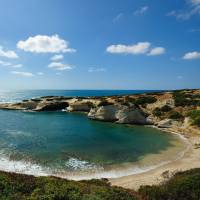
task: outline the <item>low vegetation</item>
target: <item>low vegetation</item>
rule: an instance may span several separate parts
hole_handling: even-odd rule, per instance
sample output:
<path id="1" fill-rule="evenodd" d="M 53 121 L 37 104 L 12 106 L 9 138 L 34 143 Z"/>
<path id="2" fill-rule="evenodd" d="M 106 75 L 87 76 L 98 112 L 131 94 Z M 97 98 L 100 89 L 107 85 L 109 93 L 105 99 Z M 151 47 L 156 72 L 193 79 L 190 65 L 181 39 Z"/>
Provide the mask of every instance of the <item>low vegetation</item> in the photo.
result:
<path id="1" fill-rule="evenodd" d="M 154 109 L 153 114 L 158 117 L 159 117 L 172 110 L 173 109 L 169 106 L 167 105 L 164 105 L 164 106 L 160 108 L 158 107 Z"/>
<path id="2" fill-rule="evenodd" d="M 96 106 L 101 107 L 99 106 L 104 106 L 113 105 L 113 103 L 107 101 L 107 100 L 103 100 Z"/>
<path id="3" fill-rule="evenodd" d="M 198 96 L 198 94 L 194 94 L 189 92 L 180 90 L 181 91 L 177 91 L 173 92 L 173 97 L 175 101 L 175 106 L 183 106 L 181 107 L 190 106 L 200 106 L 199 94 Z"/>
<path id="4" fill-rule="evenodd" d="M 139 98 L 135 100 L 135 104 L 140 105 L 142 105 L 143 107 L 143 105 L 155 103 L 157 100 L 155 97 L 151 96 L 143 96 L 139 97 Z"/>
<path id="5" fill-rule="evenodd" d="M 58 178 L 52 177 L 36 177 L 28 175 L 16 174 L 14 173 L 0 172 L 0 199 L 3 200 L 200 200 L 200 168 L 198 169 L 193 169 L 188 171 L 182 172 L 176 174 L 170 179 L 160 185 L 156 186 L 141 186 L 138 192 L 131 190 L 124 189 L 120 187 L 111 186 L 106 179 L 99 180 L 81 181 L 76 182 Z"/>
<path id="6" fill-rule="evenodd" d="M 192 120 L 193 121 L 192 124 L 195 125 L 199 126 L 200 128 L 200 110 L 192 110 L 194 111 L 190 111 L 188 114 L 188 115 Z"/>
<path id="7" fill-rule="evenodd" d="M 200 198 L 200 169 L 194 169 L 189 171 L 181 172 L 177 173 L 174 177 L 162 184 L 158 186 L 143 186 L 139 189 L 139 193 L 143 196 L 144 199 L 149 200 L 199 200 Z"/>
<path id="8" fill-rule="evenodd" d="M 177 120 L 185 118 L 184 117 L 182 114 L 176 111 L 172 111 L 171 113 L 170 111 L 169 118 L 172 119 L 176 119 Z"/>
<path id="9" fill-rule="evenodd" d="M 82 181 L 78 182 L 61 179 L 53 177 L 36 177 L 25 175 L 21 175 L 12 173 L 0 172 L 0 199 L 3 200 L 138 200 L 136 193 L 122 188 L 110 186 L 107 180 L 100 180 Z"/>

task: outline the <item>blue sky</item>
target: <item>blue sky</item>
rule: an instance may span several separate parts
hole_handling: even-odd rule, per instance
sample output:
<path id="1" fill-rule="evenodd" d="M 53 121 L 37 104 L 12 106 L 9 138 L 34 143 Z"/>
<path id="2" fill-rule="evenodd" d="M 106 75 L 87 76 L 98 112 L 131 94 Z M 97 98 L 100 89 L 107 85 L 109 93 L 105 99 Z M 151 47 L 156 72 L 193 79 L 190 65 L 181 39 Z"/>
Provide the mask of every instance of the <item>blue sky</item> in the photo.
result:
<path id="1" fill-rule="evenodd" d="M 189 88 L 200 88 L 200 0 L 167 0 L 163 1 L 157 0 L 61 0 L 22 0 L 18 1 L 8 0 L 0 0 L 0 80 L 1 90 L 14 89 L 166 89 Z"/>

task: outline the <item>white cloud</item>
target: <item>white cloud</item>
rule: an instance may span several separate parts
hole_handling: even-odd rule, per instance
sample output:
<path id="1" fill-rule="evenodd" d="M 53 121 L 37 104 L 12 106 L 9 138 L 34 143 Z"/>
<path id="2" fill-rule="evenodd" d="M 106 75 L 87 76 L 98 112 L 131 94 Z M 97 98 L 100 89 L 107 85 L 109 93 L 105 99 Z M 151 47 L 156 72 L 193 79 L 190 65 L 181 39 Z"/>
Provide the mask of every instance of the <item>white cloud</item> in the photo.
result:
<path id="1" fill-rule="evenodd" d="M 24 66 L 21 64 L 12 64 L 12 63 L 0 60 L 0 65 L 8 67 L 16 68 L 20 68 Z"/>
<path id="2" fill-rule="evenodd" d="M 65 57 L 61 54 L 58 54 L 53 56 L 51 58 L 52 61 L 56 61 L 61 60 Z"/>
<path id="3" fill-rule="evenodd" d="M 37 75 L 41 76 L 45 74 L 42 72 L 37 72 Z"/>
<path id="4" fill-rule="evenodd" d="M 148 6 L 144 6 L 134 12 L 134 15 L 142 15 L 148 11 L 149 7 Z"/>
<path id="5" fill-rule="evenodd" d="M 155 56 L 159 55 L 164 54 L 166 50 L 165 49 L 164 47 L 156 47 L 152 48 L 150 42 L 138 42 L 137 44 L 129 45 L 124 45 L 120 44 L 116 45 L 111 45 L 107 47 L 106 51 L 113 54 L 131 54 L 135 55 L 139 54 L 143 54 L 151 56 Z"/>
<path id="6" fill-rule="evenodd" d="M 53 62 L 49 64 L 48 67 L 51 68 L 62 71 L 65 70 L 69 70 L 73 69 L 73 66 L 66 64 L 64 64 L 60 62 Z"/>
<path id="7" fill-rule="evenodd" d="M 17 45 L 18 48 L 28 52 L 39 53 L 56 53 L 63 52 L 61 53 L 70 52 L 74 52 L 77 50 L 69 48 L 69 43 L 66 41 L 62 39 L 57 35 L 48 36 L 46 35 L 37 35 L 33 37 L 29 37 L 27 40 L 18 42 Z"/>
<path id="8" fill-rule="evenodd" d="M 200 15 L 200 0 L 185 0 L 185 1 L 187 4 L 188 5 L 186 9 L 179 10 L 175 11 L 176 10 L 170 11 L 168 14 L 167 12 L 167 16 L 172 16 L 176 17 L 177 20 L 189 20 L 192 16 L 196 15 Z"/>
<path id="9" fill-rule="evenodd" d="M 11 71 L 11 73 L 16 75 L 28 77 L 33 77 L 34 75 L 32 73 L 28 72 L 15 71 Z"/>
<path id="10" fill-rule="evenodd" d="M 2 48 L 4 47 L 0 46 L 0 57 L 4 57 L 8 58 L 13 59 L 19 58 L 17 54 L 13 51 L 11 50 L 7 50 L 7 51 Z"/>
<path id="11" fill-rule="evenodd" d="M 139 42 L 139 43 L 131 45 L 124 45 L 120 44 L 116 45 L 111 45 L 107 47 L 106 51 L 110 53 L 117 54 L 145 54 L 149 49 L 151 44 L 148 42 Z"/>
<path id="12" fill-rule="evenodd" d="M 92 67 L 88 69 L 88 72 L 92 73 L 93 72 L 105 72 L 107 70 L 104 68 L 96 68 Z"/>
<path id="13" fill-rule="evenodd" d="M 10 62 L 2 61 L 0 59 L 0 65 L 5 66 L 11 66 L 11 63 Z"/>
<path id="14" fill-rule="evenodd" d="M 186 53 L 183 57 L 183 59 L 190 60 L 196 59 L 200 59 L 200 52 L 194 51 L 195 52 L 190 52 Z"/>
<path id="15" fill-rule="evenodd" d="M 165 48 L 161 47 L 156 47 L 152 49 L 151 49 L 149 53 L 147 54 L 150 56 L 152 56 L 161 55 L 165 53 Z"/>
<path id="16" fill-rule="evenodd" d="M 123 13 L 119 13 L 115 18 L 114 16 L 113 23 L 115 23 L 122 19 L 124 15 Z"/>

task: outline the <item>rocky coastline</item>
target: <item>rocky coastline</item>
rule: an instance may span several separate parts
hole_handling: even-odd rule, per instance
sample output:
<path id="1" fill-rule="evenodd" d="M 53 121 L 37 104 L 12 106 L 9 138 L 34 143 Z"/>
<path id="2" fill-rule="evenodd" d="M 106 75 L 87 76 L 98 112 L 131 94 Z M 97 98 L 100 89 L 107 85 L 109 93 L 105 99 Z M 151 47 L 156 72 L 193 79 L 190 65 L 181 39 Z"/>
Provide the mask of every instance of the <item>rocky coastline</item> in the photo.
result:
<path id="1" fill-rule="evenodd" d="M 200 118 L 198 115 L 196 121 L 192 117 L 192 113 L 200 113 L 200 90 L 179 90 L 177 91 L 150 93 L 132 95 L 116 96 L 94 97 L 83 98 L 79 97 L 50 96 L 35 98 L 16 103 L 6 103 L 0 104 L 0 109 L 31 111 L 39 112 L 46 111 L 56 111 L 60 110 L 68 112 L 84 112 L 89 119 L 103 121 L 118 123 L 122 124 L 153 125 L 166 130 L 182 133 L 187 136 L 189 134 L 200 134 L 200 129 L 199 124 Z"/>
<path id="2" fill-rule="evenodd" d="M 24 100 L 22 102 L 14 103 L 4 103 L 0 104 L 0 109 L 17 110 L 35 112 L 50 112 L 62 110 L 64 112 L 84 112 L 89 119 L 115 123 L 135 125 L 149 125 L 167 132 L 177 133 L 181 135 L 187 140 L 189 148 L 180 159 L 159 167 L 150 171 L 139 174 L 130 175 L 125 177 L 109 179 L 109 182 L 113 185 L 120 186 L 125 188 L 137 190 L 141 185 L 152 185 L 159 184 L 166 180 L 165 173 L 169 179 L 171 177 L 178 171 L 182 171 L 200 167 L 200 106 L 200 90 L 179 90 L 175 91 L 171 91 L 155 93 L 151 93 L 117 96 L 93 97 L 84 98 L 79 97 L 48 96 Z"/>

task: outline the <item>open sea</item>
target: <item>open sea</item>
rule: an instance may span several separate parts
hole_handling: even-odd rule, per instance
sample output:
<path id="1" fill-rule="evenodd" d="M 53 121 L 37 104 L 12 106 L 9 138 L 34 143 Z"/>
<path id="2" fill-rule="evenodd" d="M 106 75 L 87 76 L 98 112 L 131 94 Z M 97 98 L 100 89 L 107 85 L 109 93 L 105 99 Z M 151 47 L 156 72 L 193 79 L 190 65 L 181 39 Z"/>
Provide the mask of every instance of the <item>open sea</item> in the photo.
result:
<path id="1" fill-rule="evenodd" d="M 150 127 L 123 125 L 89 120 L 85 114 L 79 113 L 55 112 L 29 112 L 0 110 L 0 170 L 4 170 L 37 175 L 52 175 L 69 178 L 77 180 L 81 179 L 98 178 L 106 178 L 117 177 L 142 172 L 175 159 L 180 156 L 185 148 L 185 145 L 177 135 L 166 133 Z M 56 95 L 63 96 L 93 96 L 114 95 L 142 93 L 147 91 L 140 91 L 88 90 L 35 90 L 32 91 L 0 92 L 0 102 L 14 102 L 35 97 Z"/>

